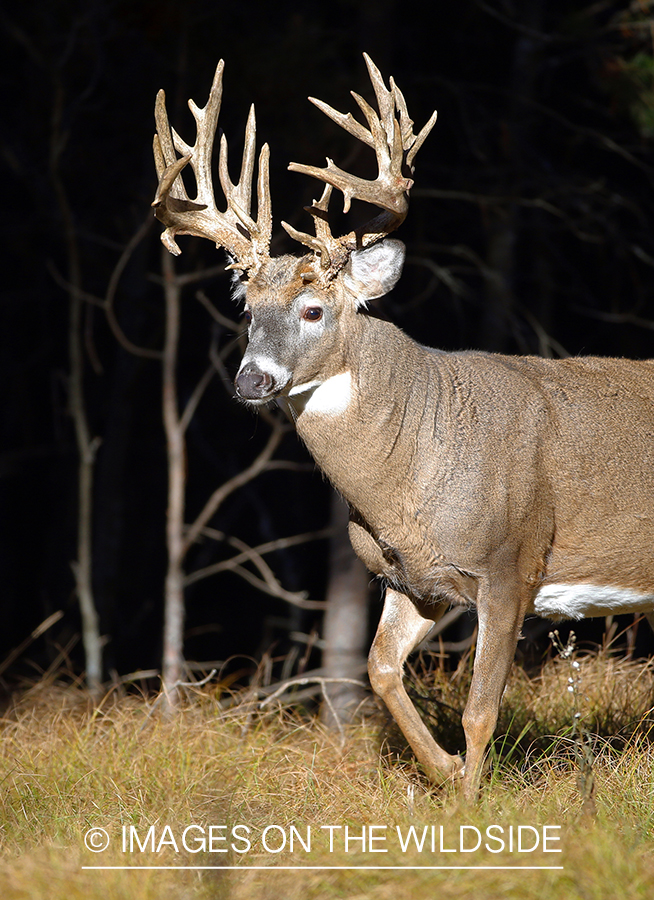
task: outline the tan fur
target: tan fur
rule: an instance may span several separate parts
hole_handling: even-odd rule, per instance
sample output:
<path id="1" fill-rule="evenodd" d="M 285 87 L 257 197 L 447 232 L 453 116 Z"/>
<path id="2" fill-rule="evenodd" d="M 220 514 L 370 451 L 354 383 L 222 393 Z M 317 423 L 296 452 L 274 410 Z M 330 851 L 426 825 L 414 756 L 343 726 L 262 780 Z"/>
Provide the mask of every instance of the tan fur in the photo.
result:
<path id="1" fill-rule="evenodd" d="M 317 463 L 351 506 L 350 536 L 355 550 L 370 570 L 388 582 L 386 613 L 371 650 L 369 669 L 372 684 L 385 700 L 427 772 L 435 780 L 462 772 L 462 761 L 443 752 L 420 722 L 401 684 L 401 669 L 406 656 L 451 602 L 477 605 L 479 632 L 472 689 L 464 717 L 467 745 L 464 788 L 470 798 L 477 792 L 486 745 L 495 726 L 499 703 L 524 616 L 534 610 L 534 600 L 542 585 L 588 584 L 615 589 L 617 609 L 623 588 L 643 594 L 643 608 L 651 608 L 654 589 L 654 363 L 592 358 L 553 361 L 534 357 L 509 357 L 476 352 L 444 353 L 419 345 L 390 323 L 357 310 L 338 278 L 329 290 L 311 289 L 332 319 L 321 340 L 302 352 L 287 343 L 280 354 L 293 372 L 291 385 L 351 372 L 351 397 L 338 415 L 311 411 L 312 405 L 288 395 L 285 400 L 295 411 L 297 431 Z M 294 328 L 289 316 L 295 298 L 307 290 L 294 278 L 272 295 L 269 288 L 248 290 L 248 304 L 256 323 L 259 309 L 278 309 L 280 340 Z"/>

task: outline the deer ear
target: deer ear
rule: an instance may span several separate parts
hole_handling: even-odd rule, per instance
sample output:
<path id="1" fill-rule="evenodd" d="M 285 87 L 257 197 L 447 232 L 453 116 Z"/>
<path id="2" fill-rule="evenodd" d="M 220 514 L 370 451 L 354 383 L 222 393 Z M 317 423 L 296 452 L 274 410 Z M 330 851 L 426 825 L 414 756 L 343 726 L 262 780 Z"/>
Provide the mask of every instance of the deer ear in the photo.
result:
<path id="1" fill-rule="evenodd" d="M 356 306 L 365 306 L 369 301 L 385 295 L 395 286 L 401 275 L 405 257 L 405 245 L 396 239 L 385 239 L 365 249 L 352 251 L 344 275 L 345 286 L 354 293 Z"/>

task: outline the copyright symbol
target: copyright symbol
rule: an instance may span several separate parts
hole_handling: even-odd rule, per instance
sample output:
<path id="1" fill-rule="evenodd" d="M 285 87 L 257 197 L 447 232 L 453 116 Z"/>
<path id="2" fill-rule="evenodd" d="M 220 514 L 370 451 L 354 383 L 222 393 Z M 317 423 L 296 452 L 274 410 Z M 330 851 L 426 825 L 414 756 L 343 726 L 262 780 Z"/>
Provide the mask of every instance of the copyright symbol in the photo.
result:
<path id="1" fill-rule="evenodd" d="M 104 829 L 100 827 L 93 827 L 86 832 L 84 836 L 84 842 L 87 849 L 93 852 L 102 852 L 108 848 L 110 841 L 109 833 Z"/>

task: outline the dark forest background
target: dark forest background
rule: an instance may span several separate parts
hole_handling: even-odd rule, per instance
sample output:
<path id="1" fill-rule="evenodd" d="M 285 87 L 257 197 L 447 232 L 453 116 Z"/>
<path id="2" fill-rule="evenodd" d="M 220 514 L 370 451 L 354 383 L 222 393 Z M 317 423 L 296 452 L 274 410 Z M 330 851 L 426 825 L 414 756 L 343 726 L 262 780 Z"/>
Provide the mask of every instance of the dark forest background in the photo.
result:
<path id="1" fill-rule="evenodd" d="M 302 210 L 318 190 L 307 178 L 285 170 L 290 161 L 321 165 L 326 155 L 345 167 L 367 172 L 372 160 L 305 99 L 315 95 L 342 111 L 354 110 L 349 89 L 372 97 L 362 51 L 399 82 L 418 128 L 437 107 L 438 123 L 419 155 L 409 217 L 398 235 L 409 247 L 401 285 L 379 303 L 398 325 L 419 341 L 446 349 L 477 348 L 516 353 L 654 356 L 654 82 L 652 4 L 540 0 L 436 0 L 422 11 L 393 0 L 333 0 L 332 4 L 147 0 L 30 0 L 0 14 L 2 85 L 0 112 L 2 295 L 0 310 L 0 614 L 0 665 L 44 619 L 61 609 L 63 616 L 1 671 L 5 689 L 60 664 L 79 674 L 85 667 L 73 564 L 77 558 L 79 448 L 72 413 L 74 350 L 81 348 L 81 389 L 95 465 L 92 498 L 92 585 L 103 637 L 103 678 L 161 667 L 167 490 L 166 450 L 161 411 L 161 348 L 165 329 L 160 231 L 149 207 L 157 187 L 151 153 L 155 93 L 164 86 L 172 122 L 189 141 L 195 133 L 186 99 L 204 104 L 218 58 L 226 59 L 222 117 L 235 176 L 249 103 L 256 103 L 258 142 L 269 141 L 276 252 L 298 251 L 278 226 L 283 219 L 306 231 L 309 217 Z M 220 253 L 207 242 L 183 237 L 175 272 L 189 277 L 183 294 L 177 380 L 180 404 L 188 401 L 210 363 L 223 353 L 186 433 L 188 519 L 198 515 L 210 493 L 248 466 L 268 439 L 270 425 L 233 401 L 228 385 L 240 358 L 228 320 L 239 321 Z M 232 668 L 249 671 L 263 653 L 305 655 L 321 632 L 322 611 L 262 593 L 237 571 L 225 571 L 187 585 L 184 653 L 189 660 L 214 661 L 239 656 Z M 208 524 L 225 538 L 200 540 L 188 555 L 187 572 L 233 557 L 235 549 L 325 529 L 330 524 L 330 491 L 291 432 L 274 454 L 286 462 L 232 492 Z M 285 592 L 323 602 L 330 573 L 326 538 L 278 549 L 265 558 Z M 644 625 L 637 646 L 648 649 Z"/>

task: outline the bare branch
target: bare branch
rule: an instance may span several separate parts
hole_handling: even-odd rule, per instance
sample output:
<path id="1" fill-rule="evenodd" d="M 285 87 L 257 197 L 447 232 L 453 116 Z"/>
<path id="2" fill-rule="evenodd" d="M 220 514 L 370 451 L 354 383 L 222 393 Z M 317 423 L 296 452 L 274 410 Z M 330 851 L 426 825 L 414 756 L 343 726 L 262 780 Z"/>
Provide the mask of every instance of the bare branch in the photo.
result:
<path id="1" fill-rule="evenodd" d="M 204 291 L 200 290 L 195 293 L 196 298 L 207 310 L 213 319 L 229 331 L 238 332 L 242 330 L 242 326 L 237 322 L 229 318 L 219 311 L 211 302 Z"/>
<path id="2" fill-rule="evenodd" d="M 649 330 L 654 330 L 654 320 L 646 319 L 639 316 L 634 313 L 613 313 L 601 311 L 575 305 L 571 308 L 576 312 L 587 317 L 610 323 L 621 324 L 629 324 Z"/>
<path id="3" fill-rule="evenodd" d="M 497 206 L 507 204 L 540 209 L 560 218 L 566 218 L 565 212 L 542 198 L 526 198 L 507 195 L 487 195 L 465 191 L 429 188 L 419 188 L 413 192 L 413 197 L 427 197 L 436 199 L 457 200 L 483 205 Z"/>
<path id="4" fill-rule="evenodd" d="M 199 681 L 194 681 L 188 682 L 180 681 L 176 682 L 175 687 L 194 688 L 201 687 L 207 684 L 217 673 L 217 669 L 213 668 L 207 676 Z"/>
<path id="5" fill-rule="evenodd" d="M 189 584 L 213 574 L 228 570 L 233 571 L 241 570 L 241 563 L 248 561 L 254 564 L 269 589 L 276 591 L 281 586 L 271 569 L 258 552 L 244 542 L 237 538 L 231 537 L 228 543 L 242 552 L 231 559 L 220 562 L 196 571 L 186 576 L 185 583 Z"/>
<path id="6" fill-rule="evenodd" d="M 237 566 L 232 570 L 245 580 L 263 592 L 303 609 L 320 610 L 324 610 L 326 605 L 324 601 L 314 601 L 306 599 L 306 592 L 291 592 L 284 589 L 277 583 L 273 588 L 264 580 L 254 575 L 253 573 L 241 566 Z"/>
<path id="7" fill-rule="evenodd" d="M 175 275 L 177 281 L 182 288 L 192 284 L 225 275 L 225 265 L 218 265 Z M 162 286 L 164 285 L 164 278 L 156 272 L 152 272 L 147 274 L 147 280 L 155 284 Z"/>
<path id="8" fill-rule="evenodd" d="M 210 360 L 219 375 L 221 384 L 222 384 L 229 397 L 234 398 L 236 394 L 232 378 L 227 371 L 224 360 L 238 343 L 238 338 L 228 343 L 228 346 L 218 353 L 214 344 L 211 345 L 209 353 Z"/>
<path id="9" fill-rule="evenodd" d="M 326 529 L 283 538 L 252 547 L 239 539 L 214 529 L 205 527 L 201 533 L 216 540 L 224 541 L 242 552 L 229 559 L 221 561 L 188 574 L 185 579 L 185 586 L 203 578 L 225 571 L 237 571 L 243 562 L 250 561 L 256 566 L 265 582 L 270 588 L 275 590 L 279 587 L 279 583 L 271 569 L 262 558 L 264 554 L 299 545 L 314 540 L 319 540 L 329 537 L 332 533 L 332 529 Z"/>
<path id="10" fill-rule="evenodd" d="M 46 264 L 47 268 L 56 284 L 68 293 L 75 289 L 78 297 L 91 305 L 104 309 L 105 303 L 103 299 L 82 289 L 75 288 L 70 281 L 65 278 L 54 264 L 52 260 L 48 260 Z"/>
<path id="11" fill-rule="evenodd" d="M 462 297 L 469 297 L 472 293 L 465 283 L 459 280 L 453 276 L 450 270 L 439 265 L 429 258 L 425 257 L 408 256 L 406 259 L 406 264 L 418 265 L 431 271 L 438 280 L 447 286 L 454 295 Z"/>
<path id="12" fill-rule="evenodd" d="M 278 539 L 261 544 L 249 549 L 261 555 L 299 545 L 315 540 L 327 539 L 333 536 L 334 529 L 329 527 L 315 531 L 302 533 L 300 534 Z M 208 527 L 204 527 L 201 532 L 203 536 L 206 536 L 218 541 L 224 541 L 231 544 L 234 539 L 230 536 L 218 530 Z"/>
<path id="13" fill-rule="evenodd" d="M 144 238 L 152 226 L 153 220 L 152 216 L 148 215 L 147 219 L 141 224 L 122 252 L 113 271 L 109 281 L 103 304 L 108 323 L 115 337 L 121 345 L 129 352 L 140 357 L 160 360 L 163 359 L 163 351 L 141 347 L 135 344 L 126 336 L 115 315 L 114 302 L 119 281 L 128 262 L 138 245 Z"/>
<path id="14" fill-rule="evenodd" d="M 204 393 L 215 373 L 215 368 L 212 363 L 205 371 L 202 377 L 197 384 L 187 403 L 182 415 L 179 420 L 179 427 L 183 433 L 186 431 L 191 420 Z"/>
<path id="15" fill-rule="evenodd" d="M 319 684 L 323 690 L 323 695 L 325 694 L 324 689 L 325 684 L 350 684 L 367 689 L 368 685 L 362 681 L 356 679 L 346 678 L 333 678 L 315 675 L 308 675 L 303 677 L 290 679 L 279 686 L 275 691 L 259 704 L 259 708 L 262 709 L 280 696 L 293 686 L 300 686 L 310 684 Z"/>
<path id="16" fill-rule="evenodd" d="M 539 354 L 545 357 L 551 358 L 552 354 L 552 350 L 556 352 L 560 358 L 566 358 L 570 355 L 566 348 L 548 333 L 537 318 L 525 307 L 520 305 L 520 313 L 532 327 L 538 338 L 539 342 Z"/>
<path id="17" fill-rule="evenodd" d="M 187 532 L 183 545 L 183 553 L 185 554 L 226 498 L 237 489 L 255 478 L 266 469 L 286 430 L 282 422 L 277 421 L 273 428 L 265 446 L 250 465 L 217 488 L 213 493 L 196 519 Z"/>
<path id="18" fill-rule="evenodd" d="M 38 626 L 31 632 L 29 636 L 10 652 L 8 656 L 0 663 L 0 675 L 17 659 L 30 644 L 48 630 L 62 618 L 64 614 L 63 611 L 59 610 L 49 616 Z"/>

